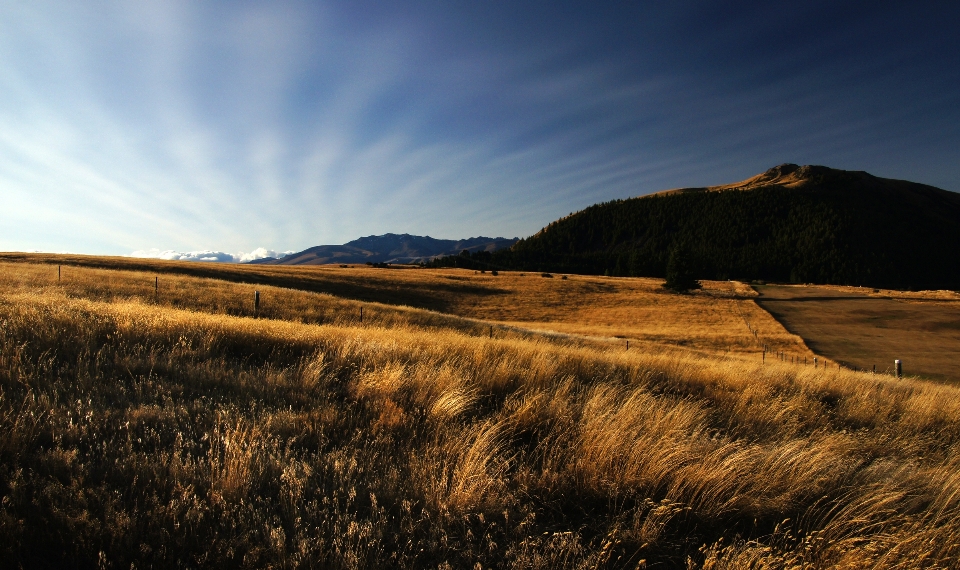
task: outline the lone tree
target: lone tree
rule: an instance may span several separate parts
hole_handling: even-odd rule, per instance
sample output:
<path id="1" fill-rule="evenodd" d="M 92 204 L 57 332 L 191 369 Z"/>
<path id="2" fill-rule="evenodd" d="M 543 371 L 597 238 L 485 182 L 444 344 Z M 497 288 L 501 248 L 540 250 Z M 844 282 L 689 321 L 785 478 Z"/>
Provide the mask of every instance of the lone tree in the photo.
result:
<path id="1" fill-rule="evenodd" d="M 693 289 L 697 289 L 701 288 L 701 284 L 694 278 L 689 250 L 684 243 L 678 243 L 671 249 L 666 270 L 666 280 L 664 287 L 679 292 L 685 292 Z"/>

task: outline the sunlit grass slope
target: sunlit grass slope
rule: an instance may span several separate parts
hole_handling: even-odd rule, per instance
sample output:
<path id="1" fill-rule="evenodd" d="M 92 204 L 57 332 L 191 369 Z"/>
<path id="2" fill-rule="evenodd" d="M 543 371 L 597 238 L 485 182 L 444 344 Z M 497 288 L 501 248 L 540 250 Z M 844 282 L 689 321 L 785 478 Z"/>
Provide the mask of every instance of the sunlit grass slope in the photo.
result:
<path id="1" fill-rule="evenodd" d="M 368 325 L 389 327 L 394 325 L 449 328 L 478 334 L 487 332 L 488 324 L 427 310 L 419 310 L 408 306 L 358 301 L 326 294 L 265 284 L 239 283 L 214 278 L 175 274 L 171 275 L 129 270 L 117 270 L 67 266 L 62 267 L 59 280 L 57 266 L 0 262 L 0 292 L 56 292 L 69 297 L 108 302 L 128 301 L 215 314 L 285 320 L 305 323 L 347 325 L 360 323 L 363 308 L 362 321 Z M 257 290 L 260 294 L 259 308 L 254 304 Z"/>
<path id="2" fill-rule="evenodd" d="M 619 338 L 637 343 L 676 345 L 714 353 L 743 353 L 759 358 L 762 344 L 772 352 L 782 351 L 798 357 L 813 356 L 800 338 L 787 332 L 777 321 L 755 304 L 756 291 L 736 282 L 704 282 L 704 289 L 689 295 L 678 295 L 662 289 L 662 279 L 610 278 L 592 276 L 542 277 L 540 273 L 502 272 L 498 276 L 466 270 L 380 269 L 363 266 L 260 266 L 36 254 L 0 254 L 0 265 L 8 271 L 29 272 L 23 281 L 38 284 L 56 284 L 56 264 L 64 264 L 61 285 L 71 295 L 115 295 L 114 288 L 122 285 L 123 295 L 153 299 L 154 277 L 160 275 L 160 303 L 186 307 L 197 306 L 231 314 L 253 314 L 253 290 L 271 286 L 333 295 L 341 299 L 425 309 L 470 319 L 497 322 L 525 328 L 607 339 Z M 294 298 L 276 289 L 262 295 L 263 309 L 278 318 L 291 318 L 317 322 L 308 306 L 316 297 L 304 295 Z M 244 289 L 230 288 L 232 299 L 207 300 L 212 292 L 222 297 L 230 282 L 252 285 Z M 104 289 L 103 280 L 112 282 L 108 293 L 96 293 Z M 3 260 L 33 262 L 2 266 Z M 95 268 L 125 270 L 93 273 Z M 359 312 L 359 304 L 341 304 Z M 215 284 L 195 278 L 217 279 Z"/>
<path id="3" fill-rule="evenodd" d="M 307 294 L 316 316 L 303 318 L 294 304 L 258 319 L 244 312 L 249 286 L 211 281 L 190 285 L 193 296 L 168 306 L 124 289 L 135 275 L 103 272 L 86 291 L 36 283 L 29 271 L 3 266 L 0 302 L 0 566 L 437 568 L 714 567 L 954 568 L 960 561 L 960 400 L 954 387 L 687 350 L 649 344 L 640 350 L 526 334 L 490 339 L 471 321 L 408 308 L 383 307 L 383 321 L 354 320 L 355 302 Z"/>

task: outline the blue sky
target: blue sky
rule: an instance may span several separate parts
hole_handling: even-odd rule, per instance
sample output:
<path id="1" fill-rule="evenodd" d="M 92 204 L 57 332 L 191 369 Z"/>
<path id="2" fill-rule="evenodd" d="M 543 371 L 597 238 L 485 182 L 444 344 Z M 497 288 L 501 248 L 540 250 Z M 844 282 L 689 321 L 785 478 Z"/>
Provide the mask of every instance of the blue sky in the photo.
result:
<path id="1" fill-rule="evenodd" d="M 0 250 L 122 254 L 150 250 L 243 252 L 296 250 L 389 232 L 452 238 L 529 235 L 559 217 L 595 203 L 673 188 L 734 182 L 784 162 L 824 165 L 917 181 L 960 192 L 960 11 L 953 3 L 837 2 L 280 2 L 54 2 L 0 1 Z"/>

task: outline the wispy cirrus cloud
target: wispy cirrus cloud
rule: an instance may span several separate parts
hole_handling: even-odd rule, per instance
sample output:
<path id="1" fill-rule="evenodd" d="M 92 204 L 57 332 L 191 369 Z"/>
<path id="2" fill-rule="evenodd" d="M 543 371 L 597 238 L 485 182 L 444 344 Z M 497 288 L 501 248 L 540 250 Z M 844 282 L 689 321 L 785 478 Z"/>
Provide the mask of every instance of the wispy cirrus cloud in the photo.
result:
<path id="1" fill-rule="evenodd" d="M 896 20 L 926 30 L 913 44 L 874 40 L 874 33 L 892 27 L 875 9 L 868 18 L 822 2 L 793 10 L 709 10 L 694 2 L 668 7 L 598 7 L 550 11 L 534 5 L 312 3 L 291 1 L 262 4 L 170 2 L 39 3 L 0 3 L 0 182 L 6 206 L 0 210 L 0 249 L 32 249 L 119 253 L 156 247 L 191 253 L 212 245 L 224 251 L 253 251 L 262 244 L 293 250 L 391 231 L 459 238 L 468 235 L 528 235 L 553 219 L 596 202 L 681 186 L 731 182 L 785 161 L 823 163 L 958 188 L 960 116 L 956 66 L 926 64 L 936 48 L 949 65 L 957 42 L 921 14 L 913 23 L 898 12 Z M 822 15 L 832 25 L 807 25 Z"/>

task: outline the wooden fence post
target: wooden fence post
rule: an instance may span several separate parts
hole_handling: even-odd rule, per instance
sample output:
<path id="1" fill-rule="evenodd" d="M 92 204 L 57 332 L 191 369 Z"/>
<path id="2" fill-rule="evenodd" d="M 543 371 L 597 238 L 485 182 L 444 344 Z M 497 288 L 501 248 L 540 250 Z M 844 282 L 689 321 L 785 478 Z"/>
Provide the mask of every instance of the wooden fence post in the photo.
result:
<path id="1" fill-rule="evenodd" d="M 260 295 L 259 291 L 255 291 L 255 316 L 258 316 L 259 313 Z"/>
<path id="2" fill-rule="evenodd" d="M 58 284 L 61 280 L 61 267 L 62 266 L 58 265 Z"/>
<path id="3" fill-rule="evenodd" d="M 364 322 L 363 321 L 363 308 L 361 305 L 360 310 L 360 323 Z"/>
<path id="4" fill-rule="evenodd" d="M 902 376 L 902 362 L 900 359 L 896 359 L 895 362 L 895 368 L 896 378 L 900 379 Z"/>
<path id="5" fill-rule="evenodd" d="M 159 293 L 158 288 L 158 276 L 156 276 L 155 279 L 155 295 L 157 298 Z"/>

